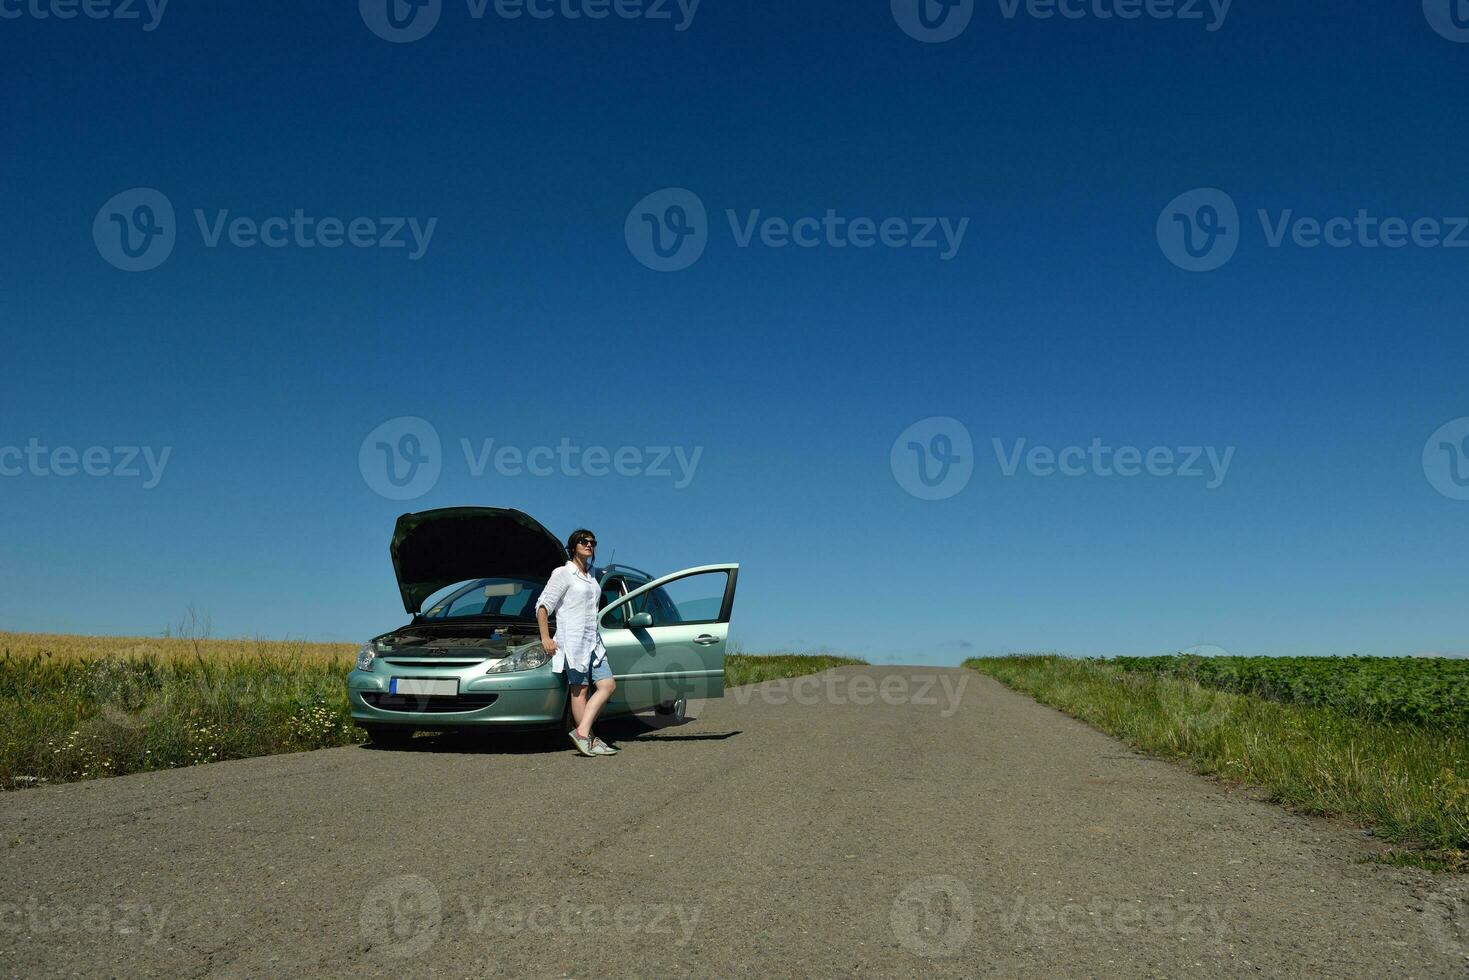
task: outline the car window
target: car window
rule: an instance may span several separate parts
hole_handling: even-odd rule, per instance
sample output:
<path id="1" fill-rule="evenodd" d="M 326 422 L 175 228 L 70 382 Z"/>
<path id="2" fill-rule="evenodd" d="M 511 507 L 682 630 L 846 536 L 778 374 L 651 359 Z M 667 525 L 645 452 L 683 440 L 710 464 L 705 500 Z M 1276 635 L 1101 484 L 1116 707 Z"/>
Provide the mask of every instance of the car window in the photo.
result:
<path id="1" fill-rule="evenodd" d="M 533 583 L 523 583 L 518 591 L 511 595 L 491 597 L 486 604 L 484 613 L 514 618 L 533 618 L 533 600 L 541 590 L 541 586 Z"/>
<path id="2" fill-rule="evenodd" d="M 624 579 L 618 575 L 609 578 L 603 583 L 599 609 L 603 608 L 626 594 Z M 625 603 L 613 611 L 604 622 L 606 626 L 616 627 L 625 626 L 629 613 Z"/>
<path id="3" fill-rule="evenodd" d="M 645 593 L 633 601 L 637 612 L 648 612 L 652 618 L 654 626 L 661 626 L 718 622 L 729 574 L 725 569 L 685 576 Z"/>
<path id="4" fill-rule="evenodd" d="M 486 578 L 465 583 L 431 606 L 423 615 L 424 619 L 438 620 L 479 616 L 491 616 L 534 621 L 535 601 L 544 587 L 544 582 L 524 579 Z"/>
<path id="5" fill-rule="evenodd" d="M 646 594 L 613 610 L 602 622 L 607 627 L 627 627 L 630 616 L 634 613 L 643 611 L 647 598 Z M 600 608 L 604 608 L 623 596 L 644 586 L 651 580 L 646 578 L 625 575 L 616 577 L 620 587 L 619 592 L 614 596 L 604 587 Z M 614 580 L 609 579 L 609 584 Z"/>
<path id="6" fill-rule="evenodd" d="M 452 618 L 482 614 L 487 603 L 487 599 L 482 590 L 478 588 L 474 588 L 458 597 L 448 604 L 447 609 L 442 613 L 443 618 Z"/>

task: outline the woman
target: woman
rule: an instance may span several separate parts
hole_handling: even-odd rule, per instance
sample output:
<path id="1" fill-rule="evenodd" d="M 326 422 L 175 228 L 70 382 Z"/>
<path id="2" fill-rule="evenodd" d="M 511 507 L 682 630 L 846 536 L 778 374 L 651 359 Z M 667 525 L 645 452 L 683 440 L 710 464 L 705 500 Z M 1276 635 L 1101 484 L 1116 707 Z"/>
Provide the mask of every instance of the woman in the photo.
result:
<path id="1" fill-rule="evenodd" d="M 599 712 L 609 699 L 616 687 L 597 624 L 601 589 L 591 570 L 597 541 L 587 529 L 578 529 L 569 537 L 566 548 L 571 560 L 553 572 L 536 605 L 542 646 L 552 657 L 552 671 L 566 673 L 576 727 L 567 734 L 583 756 L 610 755 L 619 752 L 593 734 L 592 727 Z M 556 615 L 557 625 L 555 639 L 549 635 L 548 616 Z M 589 684 L 595 691 L 588 697 Z"/>

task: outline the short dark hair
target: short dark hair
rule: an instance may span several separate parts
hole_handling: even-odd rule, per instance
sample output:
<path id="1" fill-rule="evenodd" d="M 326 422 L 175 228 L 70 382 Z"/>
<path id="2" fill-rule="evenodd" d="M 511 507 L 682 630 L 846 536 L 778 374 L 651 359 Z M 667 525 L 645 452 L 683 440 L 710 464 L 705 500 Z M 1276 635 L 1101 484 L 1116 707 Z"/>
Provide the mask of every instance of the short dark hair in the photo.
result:
<path id="1" fill-rule="evenodd" d="M 566 542 L 566 550 L 569 558 L 574 558 L 576 546 L 582 538 L 587 537 L 595 538 L 595 533 L 585 528 L 579 528 L 571 533 Z"/>

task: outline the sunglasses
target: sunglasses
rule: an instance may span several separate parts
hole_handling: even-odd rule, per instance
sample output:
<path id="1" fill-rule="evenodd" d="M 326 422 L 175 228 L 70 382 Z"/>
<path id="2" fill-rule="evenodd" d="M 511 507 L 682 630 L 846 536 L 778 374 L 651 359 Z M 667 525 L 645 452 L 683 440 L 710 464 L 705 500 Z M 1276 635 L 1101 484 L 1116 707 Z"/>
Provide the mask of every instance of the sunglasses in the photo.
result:
<path id="1" fill-rule="evenodd" d="M 597 544 L 596 540 L 591 538 L 583 538 L 578 540 L 577 545 L 585 545 L 594 549 L 596 548 Z"/>

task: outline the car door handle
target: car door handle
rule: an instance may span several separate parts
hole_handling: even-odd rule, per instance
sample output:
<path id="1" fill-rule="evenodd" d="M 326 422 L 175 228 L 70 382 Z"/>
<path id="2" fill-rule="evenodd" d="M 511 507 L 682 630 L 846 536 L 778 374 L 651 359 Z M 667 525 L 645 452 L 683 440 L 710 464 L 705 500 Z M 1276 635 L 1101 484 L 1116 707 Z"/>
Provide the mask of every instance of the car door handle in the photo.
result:
<path id="1" fill-rule="evenodd" d="M 695 643 L 701 645 L 710 645 L 718 642 L 718 638 L 715 636 L 707 634 L 702 634 L 693 641 Z"/>

